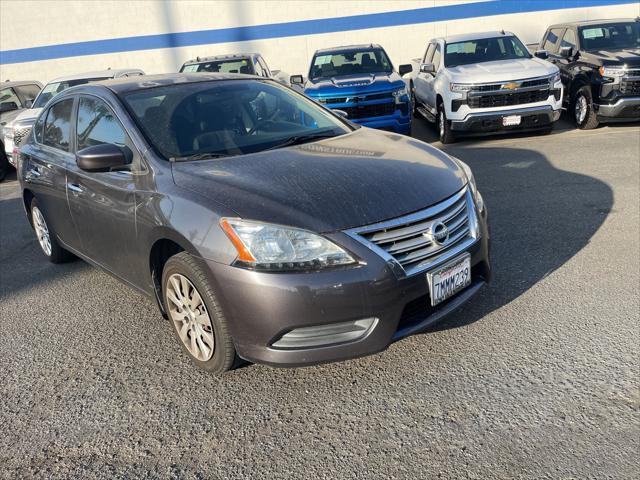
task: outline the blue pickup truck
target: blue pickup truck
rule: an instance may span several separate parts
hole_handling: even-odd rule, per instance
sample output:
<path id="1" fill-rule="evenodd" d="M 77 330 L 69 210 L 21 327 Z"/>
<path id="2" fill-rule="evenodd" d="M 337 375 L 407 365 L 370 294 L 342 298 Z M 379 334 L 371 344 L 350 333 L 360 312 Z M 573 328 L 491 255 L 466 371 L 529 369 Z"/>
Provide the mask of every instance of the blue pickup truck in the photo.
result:
<path id="1" fill-rule="evenodd" d="M 401 76 L 412 71 L 411 65 L 400 65 L 399 72 L 395 71 L 389 57 L 379 44 L 347 46 L 318 50 L 313 57 L 307 79 L 300 75 L 293 75 L 290 79 L 292 85 L 300 85 L 306 95 L 329 108 L 344 112 L 349 120 L 366 126 L 410 135 L 412 112 L 409 95 L 404 81 Z"/>

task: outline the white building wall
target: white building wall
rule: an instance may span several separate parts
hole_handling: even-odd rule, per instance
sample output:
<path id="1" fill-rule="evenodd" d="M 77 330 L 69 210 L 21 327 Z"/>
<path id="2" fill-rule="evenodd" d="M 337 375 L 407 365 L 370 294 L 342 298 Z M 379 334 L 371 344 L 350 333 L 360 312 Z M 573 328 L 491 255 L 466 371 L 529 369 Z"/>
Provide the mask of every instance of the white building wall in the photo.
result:
<path id="1" fill-rule="evenodd" d="M 640 2 L 604 6 L 555 9 L 542 12 L 520 13 L 360 30 L 239 42 L 111 53 L 15 63 L 3 62 L 3 52 L 26 48 L 97 40 L 289 22 L 433 7 L 444 8 L 470 2 L 463 0 L 388 1 L 342 0 L 248 0 L 226 1 L 186 0 L 171 2 L 148 0 L 0 0 L 0 80 L 36 79 L 45 82 L 57 76 L 107 68 L 139 67 L 148 73 L 175 72 L 185 60 L 199 56 L 248 51 L 260 51 L 272 69 L 280 69 L 290 73 L 306 73 L 311 56 L 316 49 L 355 43 L 378 43 L 384 46 L 396 65 L 421 55 L 426 42 L 433 36 L 473 31 L 506 29 L 513 31 L 526 43 L 537 42 L 549 24 L 561 21 L 604 18 L 640 16 Z M 557 0 L 558 4 L 570 5 L 577 0 Z M 523 4 L 532 0 L 522 0 Z"/>

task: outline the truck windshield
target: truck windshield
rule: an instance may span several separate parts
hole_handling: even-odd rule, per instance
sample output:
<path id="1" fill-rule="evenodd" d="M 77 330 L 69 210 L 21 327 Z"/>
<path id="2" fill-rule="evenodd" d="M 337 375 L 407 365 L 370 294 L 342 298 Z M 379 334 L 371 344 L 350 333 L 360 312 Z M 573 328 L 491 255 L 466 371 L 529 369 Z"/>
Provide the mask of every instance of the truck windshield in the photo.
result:
<path id="1" fill-rule="evenodd" d="M 243 80 L 205 81 L 143 89 L 124 94 L 123 99 L 142 131 L 156 151 L 166 159 L 176 161 L 183 161 L 248 154 L 344 134 L 351 131 L 347 124 L 308 98 L 272 81 Z"/>
<path id="2" fill-rule="evenodd" d="M 184 65 L 180 71 L 184 73 L 195 72 L 231 73 L 250 74 L 255 74 L 254 70 L 250 61 L 247 57 L 241 59 L 235 58 L 233 59 L 210 61 L 196 64 Z"/>
<path id="3" fill-rule="evenodd" d="M 310 73 L 310 80 L 316 79 L 358 74 L 379 73 L 392 73 L 392 67 L 391 62 L 383 50 L 378 48 L 344 52 L 337 52 L 333 53 L 329 52 L 318 54 L 314 57 Z"/>
<path id="4" fill-rule="evenodd" d="M 108 79 L 108 77 L 100 77 L 102 78 L 79 79 L 57 82 L 53 82 L 46 85 L 34 101 L 32 108 L 43 108 L 47 103 L 50 100 L 55 96 L 70 87 Z"/>
<path id="5" fill-rule="evenodd" d="M 500 37 L 472 40 L 460 42 L 448 43 L 445 49 L 444 61 L 446 67 L 453 67 L 464 65 L 512 59 L 531 58 L 531 56 L 526 48 L 516 36 L 502 36 Z"/>
<path id="6" fill-rule="evenodd" d="M 611 23 L 599 25 L 590 25 L 579 28 L 579 32 L 582 46 L 584 50 L 600 50 L 621 49 L 630 48 L 634 49 L 640 47 L 640 22 L 622 22 L 620 23 Z"/>

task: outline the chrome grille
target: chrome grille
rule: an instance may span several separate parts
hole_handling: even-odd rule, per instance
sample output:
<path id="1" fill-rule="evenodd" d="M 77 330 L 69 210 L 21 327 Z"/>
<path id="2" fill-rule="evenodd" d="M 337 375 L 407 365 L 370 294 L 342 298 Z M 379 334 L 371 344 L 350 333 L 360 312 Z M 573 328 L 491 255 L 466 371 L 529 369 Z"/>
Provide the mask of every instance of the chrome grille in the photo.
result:
<path id="1" fill-rule="evenodd" d="M 347 234 L 366 245 L 387 260 L 392 260 L 400 266 L 406 275 L 412 275 L 426 270 L 453 257 L 467 248 L 477 240 L 478 225 L 470 190 L 467 187 L 448 199 L 434 206 L 419 212 L 376 224 L 349 230 Z M 447 226 L 448 238 L 441 243 L 435 240 L 433 235 L 434 227 L 441 223 Z"/>
<path id="2" fill-rule="evenodd" d="M 27 127 L 22 127 L 14 129 L 13 138 L 14 147 L 19 147 L 22 143 L 27 137 L 30 132 L 32 127 L 30 126 L 25 126 Z"/>

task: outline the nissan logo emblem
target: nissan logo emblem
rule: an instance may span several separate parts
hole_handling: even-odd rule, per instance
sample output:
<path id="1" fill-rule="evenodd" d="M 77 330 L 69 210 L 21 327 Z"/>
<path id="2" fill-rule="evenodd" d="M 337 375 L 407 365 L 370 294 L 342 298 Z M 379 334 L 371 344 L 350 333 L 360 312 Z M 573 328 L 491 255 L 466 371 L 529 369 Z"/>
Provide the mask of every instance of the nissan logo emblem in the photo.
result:
<path id="1" fill-rule="evenodd" d="M 434 242 L 440 245 L 442 245 L 448 240 L 449 236 L 449 231 L 447 226 L 442 222 L 438 222 L 432 226 L 431 231 L 431 236 Z"/>

